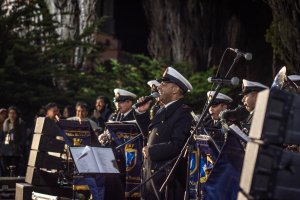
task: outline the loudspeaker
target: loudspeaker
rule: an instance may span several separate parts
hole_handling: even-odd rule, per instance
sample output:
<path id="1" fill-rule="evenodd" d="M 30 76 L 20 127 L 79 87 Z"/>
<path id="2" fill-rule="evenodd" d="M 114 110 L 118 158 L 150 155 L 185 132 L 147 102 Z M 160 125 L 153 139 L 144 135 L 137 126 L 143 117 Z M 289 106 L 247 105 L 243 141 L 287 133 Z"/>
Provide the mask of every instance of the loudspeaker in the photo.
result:
<path id="1" fill-rule="evenodd" d="M 52 152 L 63 153 L 64 151 L 65 142 L 60 140 L 54 139 L 56 138 L 51 137 L 41 134 L 33 134 L 32 144 L 31 145 L 31 149 L 43 151 Z"/>
<path id="2" fill-rule="evenodd" d="M 56 172 L 51 172 L 41 169 L 39 169 L 34 167 L 28 166 L 27 169 L 26 173 L 25 182 L 33 185 L 42 186 L 57 186 L 58 184 L 58 173 Z"/>
<path id="3" fill-rule="evenodd" d="M 36 120 L 35 128 L 34 133 L 44 134 L 46 135 L 55 137 L 56 136 L 61 136 L 61 132 L 62 130 L 58 127 L 54 121 L 46 117 L 38 117 Z"/>
<path id="4" fill-rule="evenodd" d="M 280 147 L 273 145 L 260 145 L 252 142 L 247 144 L 246 151 L 242 173 L 240 182 L 240 186 L 243 192 L 246 193 L 244 197 L 249 195 L 255 199 L 298 199 L 300 195 L 300 157 L 299 153 L 292 152 L 284 150 Z M 239 199 L 244 199 L 242 194 L 239 194 Z"/>
<path id="5" fill-rule="evenodd" d="M 38 168 L 53 169 L 62 169 L 62 160 L 59 153 L 49 153 L 33 150 L 31 150 L 28 162 L 28 165 L 34 167 Z"/>
<path id="6" fill-rule="evenodd" d="M 17 183 L 16 186 L 16 191 L 15 200 L 26 200 L 31 199 L 33 190 L 33 186 L 31 184 L 25 183 Z"/>
<path id="7" fill-rule="evenodd" d="M 251 125 L 249 137 L 252 138 L 262 140 L 267 143 L 276 144 L 300 144 L 300 96 L 297 94 L 290 93 L 280 90 L 265 90 L 259 93 L 257 98 L 253 120 Z"/>
<path id="8" fill-rule="evenodd" d="M 249 136 L 250 140 L 247 144 L 246 150 L 240 182 L 241 191 L 238 195 L 238 200 L 247 199 L 298 199 L 300 195 L 300 154 L 283 149 L 283 144 L 300 144 L 300 95 L 289 93 L 279 90 L 266 90 L 259 93 L 257 97 L 255 109 Z"/>

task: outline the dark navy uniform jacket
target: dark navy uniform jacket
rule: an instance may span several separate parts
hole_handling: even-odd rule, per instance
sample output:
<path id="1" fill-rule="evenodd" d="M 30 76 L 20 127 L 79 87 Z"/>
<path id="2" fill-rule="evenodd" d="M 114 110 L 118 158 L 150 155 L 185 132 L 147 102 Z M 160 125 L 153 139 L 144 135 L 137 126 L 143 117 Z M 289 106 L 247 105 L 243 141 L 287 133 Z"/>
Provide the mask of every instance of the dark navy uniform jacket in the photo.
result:
<path id="1" fill-rule="evenodd" d="M 178 155 L 182 149 L 188 136 L 189 136 L 192 122 L 191 108 L 184 104 L 183 99 L 180 99 L 171 104 L 166 108 L 162 107 L 156 114 L 148 127 L 149 133 L 147 143 L 148 148 L 149 146 L 149 159 L 144 159 L 143 170 L 143 180 L 147 179 L 150 176 L 166 163 Z M 185 167 L 186 161 L 181 160 L 177 168 L 174 172 L 170 180 L 165 194 L 161 194 L 160 199 L 183 199 L 183 196 L 185 187 L 186 169 Z M 173 163 L 168 167 L 164 168 L 161 172 L 150 181 L 148 181 L 142 189 L 142 195 L 143 199 L 156 199 L 153 187 L 155 186 L 158 191 L 165 179 L 169 169 L 172 167 Z"/>

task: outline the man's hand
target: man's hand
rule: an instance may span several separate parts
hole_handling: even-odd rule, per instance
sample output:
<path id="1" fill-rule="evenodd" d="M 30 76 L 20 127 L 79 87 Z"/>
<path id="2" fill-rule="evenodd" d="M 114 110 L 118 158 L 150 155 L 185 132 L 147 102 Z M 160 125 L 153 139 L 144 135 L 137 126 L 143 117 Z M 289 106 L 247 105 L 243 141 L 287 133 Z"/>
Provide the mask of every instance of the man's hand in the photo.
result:
<path id="1" fill-rule="evenodd" d="M 147 159 L 149 157 L 149 153 L 148 148 L 149 150 L 148 146 L 144 146 L 146 147 L 143 147 L 142 152 L 145 159 Z"/>
<path id="2" fill-rule="evenodd" d="M 109 133 L 107 132 L 103 132 L 105 133 L 100 134 L 98 138 L 98 142 L 99 141 L 101 145 L 104 145 L 108 143 L 111 137 Z"/>
<path id="3" fill-rule="evenodd" d="M 140 113 L 145 112 L 150 108 L 151 101 L 148 101 L 148 102 L 142 105 L 137 108 L 138 112 L 142 112 Z M 138 99 L 137 102 L 143 102 L 145 98 L 146 97 L 142 97 Z"/>

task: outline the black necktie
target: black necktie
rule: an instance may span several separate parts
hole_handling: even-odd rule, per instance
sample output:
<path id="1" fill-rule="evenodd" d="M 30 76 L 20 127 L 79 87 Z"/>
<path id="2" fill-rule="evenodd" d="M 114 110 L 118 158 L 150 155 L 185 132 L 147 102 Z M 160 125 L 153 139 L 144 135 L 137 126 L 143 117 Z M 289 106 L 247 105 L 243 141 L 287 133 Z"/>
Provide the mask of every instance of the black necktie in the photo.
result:
<path id="1" fill-rule="evenodd" d="M 123 112 L 120 116 L 119 121 L 122 121 L 124 117 L 124 116 Z"/>

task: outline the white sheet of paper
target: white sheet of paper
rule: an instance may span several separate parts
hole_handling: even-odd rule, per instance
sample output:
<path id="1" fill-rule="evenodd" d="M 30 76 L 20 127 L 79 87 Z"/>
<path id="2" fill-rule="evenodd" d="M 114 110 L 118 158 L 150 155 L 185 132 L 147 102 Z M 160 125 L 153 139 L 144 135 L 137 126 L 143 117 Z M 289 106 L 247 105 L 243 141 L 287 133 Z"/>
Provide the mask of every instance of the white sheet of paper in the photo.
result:
<path id="1" fill-rule="evenodd" d="M 94 155 L 97 163 L 98 163 L 99 168 L 102 173 L 119 173 L 119 172 L 116 165 L 116 161 L 115 161 L 113 152 L 111 148 L 102 148 L 99 150 L 98 148 L 95 152 L 94 150 Z"/>
<path id="2" fill-rule="evenodd" d="M 77 169 L 79 173 L 119 173 L 119 172 L 116 165 L 115 158 L 113 152 L 111 148 L 107 148 L 95 147 L 85 146 L 87 147 L 70 147 L 70 150 Z"/>

